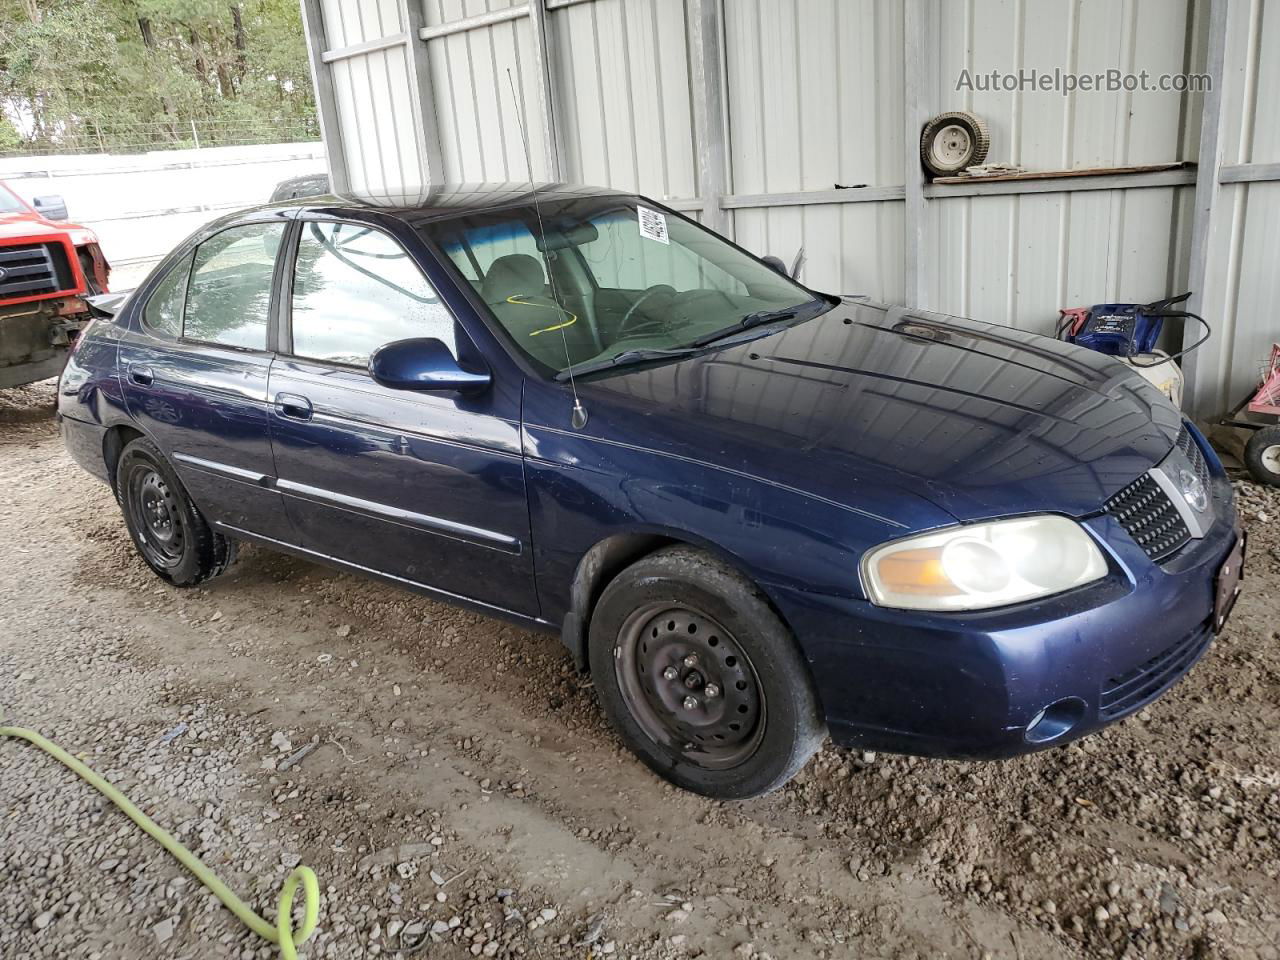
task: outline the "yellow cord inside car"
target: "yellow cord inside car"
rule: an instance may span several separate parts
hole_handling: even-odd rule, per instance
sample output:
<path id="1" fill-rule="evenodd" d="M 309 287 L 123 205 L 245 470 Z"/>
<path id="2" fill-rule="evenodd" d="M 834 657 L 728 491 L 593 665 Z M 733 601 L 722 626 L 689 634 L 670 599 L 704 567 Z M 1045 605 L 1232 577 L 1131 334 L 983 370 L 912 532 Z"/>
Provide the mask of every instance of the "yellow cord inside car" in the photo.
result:
<path id="1" fill-rule="evenodd" d="M 319 912 L 319 892 L 317 878 L 309 867 L 297 866 L 286 880 L 279 899 L 275 926 L 258 915 L 233 892 L 197 857 L 132 803 L 124 794 L 79 760 L 35 731 L 18 727 L 0 726 L 0 737 L 12 737 L 27 741 L 65 765 L 105 796 L 150 836 L 164 847 L 249 928 L 260 937 L 278 945 L 282 960 L 296 960 L 298 947 L 307 941 L 316 928 Z M 300 883 L 304 894 L 303 924 L 297 932 L 292 929 L 292 903 Z"/>
<path id="2" fill-rule="evenodd" d="M 556 304 L 544 304 L 531 302 L 522 295 L 514 295 L 507 298 L 507 302 L 516 305 L 520 305 L 557 310 L 563 316 L 567 315 L 570 319 L 558 324 L 533 331 L 527 335 L 531 337 L 544 333 L 562 329 L 572 325 L 577 322 L 578 316 L 573 314 Z"/>

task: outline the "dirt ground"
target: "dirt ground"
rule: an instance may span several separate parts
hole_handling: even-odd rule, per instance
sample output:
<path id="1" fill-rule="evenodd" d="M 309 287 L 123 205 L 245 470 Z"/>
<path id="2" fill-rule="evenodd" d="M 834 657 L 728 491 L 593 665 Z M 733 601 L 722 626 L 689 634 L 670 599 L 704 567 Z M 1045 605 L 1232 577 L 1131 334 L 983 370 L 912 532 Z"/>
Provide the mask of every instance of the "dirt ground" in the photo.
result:
<path id="1" fill-rule="evenodd" d="M 300 861 L 316 869 L 324 896 L 321 926 L 305 957 L 823 957 L 1247 957 L 1280 958 L 1280 495 L 1243 482 L 1239 488 L 1252 539 L 1247 588 L 1227 632 L 1185 682 L 1139 715 L 1079 744 L 1008 762 L 970 765 L 825 749 L 791 786 L 762 800 L 720 805 L 667 787 L 621 749 L 601 719 L 588 679 L 575 673 L 555 637 L 538 635 L 360 579 L 250 547 L 226 576 L 197 591 L 172 590 L 152 577 L 132 550 L 111 494 L 64 455 L 52 418 L 51 385 L 0 392 L 0 707 L 10 723 L 39 728 L 110 777 L 269 918 L 288 869 Z M 121 814 L 71 774 L 27 745 L 0 741 L 0 957 L 275 957 Z"/>

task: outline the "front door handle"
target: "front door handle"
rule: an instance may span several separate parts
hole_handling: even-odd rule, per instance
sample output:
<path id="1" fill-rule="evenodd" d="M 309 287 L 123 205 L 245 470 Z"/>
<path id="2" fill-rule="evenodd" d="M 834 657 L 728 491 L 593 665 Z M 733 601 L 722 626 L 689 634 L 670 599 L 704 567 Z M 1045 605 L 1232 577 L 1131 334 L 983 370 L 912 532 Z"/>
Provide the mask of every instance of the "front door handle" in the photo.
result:
<path id="1" fill-rule="evenodd" d="M 275 405 L 278 412 L 281 416 L 302 421 L 308 421 L 312 419 L 313 408 L 309 399 L 300 395 L 288 393 L 278 393 L 275 398 Z"/>
<path id="2" fill-rule="evenodd" d="M 154 373 L 151 367 L 140 364 L 130 365 L 129 371 L 129 375 L 132 382 L 142 386 L 149 386 L 153 384 L 154 380 Z"/>

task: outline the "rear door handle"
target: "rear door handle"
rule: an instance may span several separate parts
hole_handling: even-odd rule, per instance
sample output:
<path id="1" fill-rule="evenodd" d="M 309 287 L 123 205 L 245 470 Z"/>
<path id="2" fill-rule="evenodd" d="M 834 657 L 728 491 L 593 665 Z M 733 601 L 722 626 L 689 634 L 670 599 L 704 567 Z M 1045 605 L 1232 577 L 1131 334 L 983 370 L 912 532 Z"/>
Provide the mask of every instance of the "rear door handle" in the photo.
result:
<path id="1" fill-rule="evenodd" d="M 275 398 L 275 405 L 278 412 L 281 416 L 302 421 L 308 421 L 312 419 L 313 408 L 309 399 L 303 396 L 289 393 L 278 393 Z"/>
<path id="2" fill-rule="evenodd" d="M 136 384 L 144 386 L 149 386 L 153 384 L 154 380 L 154 373 L 151 367 L 144 365 L 136 365 L 130 365 L 129 372 L 130 379 Z"/>

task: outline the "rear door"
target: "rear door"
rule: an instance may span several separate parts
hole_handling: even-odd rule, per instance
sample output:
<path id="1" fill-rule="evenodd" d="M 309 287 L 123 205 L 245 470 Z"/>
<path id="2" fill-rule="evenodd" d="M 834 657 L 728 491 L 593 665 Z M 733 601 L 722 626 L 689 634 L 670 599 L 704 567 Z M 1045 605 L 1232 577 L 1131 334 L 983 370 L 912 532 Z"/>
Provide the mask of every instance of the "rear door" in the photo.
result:
<path id="1" fill-rule="evenodd" d="M 370 354 L 385 343 L 412 337 L 438 337 L 456 353 L 475 354 L 473 343 L 415 260 L 396 237 L 366 224 L 304 217 L 289 278 L 283 351 L 270 372 L 271 423 L 278 485 L 305 548 L 392 577 L 526 615 L 537 615 L 520 435 L 520 383 L 502 383 L 479 395 L 390 390 L 375 383 L 366 370 Z"/>
<path id="2" fill-rule="evenodd" d="M 267 411 L 268 375 L 273 357 L 269 335 L 277 257 L 288 223 L 278 220 L 236 225 L 212 235 L 174 265 L 148 293 L 137 324 L 120 343 L 120 371 L 129 412 L 172 462 L 195 502 L 212 522 L 288 542 L 294 539 L 279 495 L 272 486 L 274 475 Z"/>

